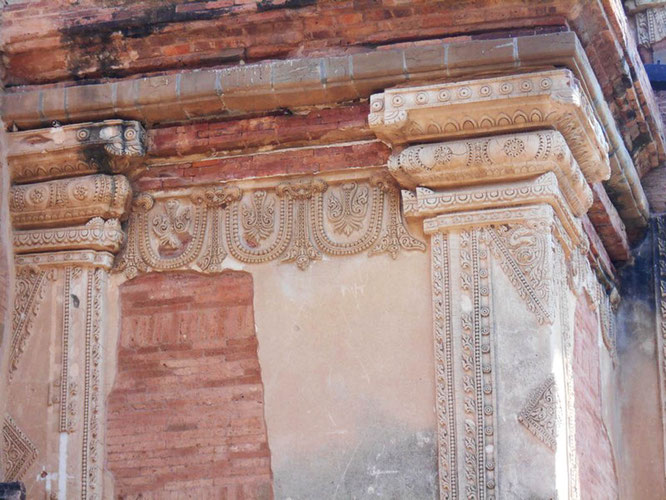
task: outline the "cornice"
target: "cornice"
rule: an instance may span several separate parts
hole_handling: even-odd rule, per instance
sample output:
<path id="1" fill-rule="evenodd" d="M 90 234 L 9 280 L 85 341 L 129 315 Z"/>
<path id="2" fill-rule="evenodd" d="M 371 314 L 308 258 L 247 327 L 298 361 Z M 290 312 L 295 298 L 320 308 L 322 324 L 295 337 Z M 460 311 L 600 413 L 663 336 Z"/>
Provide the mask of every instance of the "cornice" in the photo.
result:
<path id="1" fill-rule="evenodd" d="M 563 137 L 559 132 L 551 130 L 542 131 L 494 136 L 411 146 L 392 156 L 389 161 L 389 170 L 402 186 L 412 189 L 417 186 L 433 188 L 446 188 L 477 183 L 492 183 L 519 179 L 553 171 L 562 191 L 574 215 L 579 216 L 588 211 L 593 201 L 593 195 Z"/>
<path id="2" fill-rule="evenodd" d="M 25 185 L 13 186 L 10 191 L 10 206 L 11 218 L 14 228 L 18 229 L 44 227 L 64 226 L 84 223 L 94 217 L 123 219 L 128 211 L 131 200 L 131 190 L 129 182 L 124 176 L 92 175 L 68 179 L 63 179 Z"/>
<path id="3" fill-rule="evenodd" d="M 124 234 L 117 219 L 104 220 L 96 216 L 83 226 L 29 230 L 17 230 L 13 231 L 14 251 L 17 254 L 35 253 L 49 251 L 74 250 L 89 250 L 105 251 L 115 254 L 120 250 L 124 238 Z"/>
<path id="4" fill-rule="evenodd" d="M 145 132 L 141 124 L 135 121 L 109 120 L 102 122 L 57 126 L 46 129 L 9 133 L 7 137 L 8 150 L 7 155 L 12 183 L 23 183 L 39 181 L 56 178 L 98 173 L 124 173 L 136 166 L 138 160 L 146 154 L 145 141 Z"/>
<path id="5" fill-rule="evenodd" d="M 564 137 L 586 178 L 590 183 L 609 179 L 608 143 L 592 108 L 572 72 L 568 70 L 547 71 L 417 87 L 391 89 L 371 97 L 370 126 L 380 138 L 396 145 L 419 141 L 475 135 L 485 135 L 539 128 L 556 128 Z"/>

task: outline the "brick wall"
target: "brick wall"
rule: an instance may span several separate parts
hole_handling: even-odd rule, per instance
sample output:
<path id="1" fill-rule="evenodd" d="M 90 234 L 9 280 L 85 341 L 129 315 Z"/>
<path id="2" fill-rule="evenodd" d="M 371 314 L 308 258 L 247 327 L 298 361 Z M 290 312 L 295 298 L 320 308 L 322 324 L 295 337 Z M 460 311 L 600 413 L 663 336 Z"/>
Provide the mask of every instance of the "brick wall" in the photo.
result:
<path id="1" fill-rule="evenodd" d="M 601 394 L 597 317 L 584 296 L 579 299 L 576 310 L 575 317 L 574 375 L 576 418 L 576 437 L 579 466 L 581 495 L 582 499 L 606 499 L 617 498 L 617 480 L 613 453 L 606 427 L 602 418 L 601 407 L 602 403 Z"/>
<path id="2" fill-rule="evenodd" d="M 127 498 L 208 498 L 243 499 L 272 497 L 270 458 L 263 412 L 263 390 L 258 359 L 254 322 L 252 276 L 243 272 L 226 272 L 212 277 L 175 271 L 167 274 L 147 274 L 124 284 L 120 288 L 122 322 L 118 351 L 118 370 L 108 404 L 107 447 L 107 466 L 114 475 L 116 496 Z"/>

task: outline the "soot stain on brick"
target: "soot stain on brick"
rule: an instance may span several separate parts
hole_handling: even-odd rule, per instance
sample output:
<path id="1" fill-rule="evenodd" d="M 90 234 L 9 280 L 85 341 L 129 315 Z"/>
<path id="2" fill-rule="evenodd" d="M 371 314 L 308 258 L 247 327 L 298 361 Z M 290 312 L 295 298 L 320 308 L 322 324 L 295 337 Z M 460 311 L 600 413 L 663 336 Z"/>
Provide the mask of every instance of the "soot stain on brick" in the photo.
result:
<path id="1" fill-rule="evenodd" d="M 112 174 L 113 172 L 111 161 L 103 145 L 89 145 L 81 148 L 80 157 L 82 161 L 89 165 L 95 166 L 98 173 L 105 174 Z"/>
<path id="2" fill-rule="evenodd" d="M 257 11 L 262 12 L 281 9 L 296 9 L 316 5 L 317 0 L 288 0 L 284 2 L 276 3 L 276 0 L 261 0 L 257 5 Z"/>
<path id="3" fill-rule="evenodd" d="M 170 24 L 214 19 L 232 12 L 232 7 L 178 12 L 175 4 L 145 10 L 141 15 L 129 18 L 123 17 L 124 12 L 115 12 L 110 21 L 69 26 L 60 30 L 61 43 L 70 49 L 67 65 L 70 75 L 74 80 L 94 76 L 107 76 L 111 77 L 124 76 L 127 72 L 121 65 L 127 58 L 124 40 L 146 38 L 161 31 Z"/>

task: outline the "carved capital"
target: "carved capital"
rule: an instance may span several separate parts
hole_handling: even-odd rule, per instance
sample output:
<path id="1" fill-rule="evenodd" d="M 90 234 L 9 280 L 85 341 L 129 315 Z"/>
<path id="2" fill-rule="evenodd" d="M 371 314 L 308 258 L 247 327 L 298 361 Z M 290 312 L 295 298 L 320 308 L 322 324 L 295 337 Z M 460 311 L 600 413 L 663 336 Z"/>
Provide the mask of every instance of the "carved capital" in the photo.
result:
<path id="1" fill-rule="evenodd" d="M 370 126 L 379 137 L 393 144 L 401 144 L 474 135 L 486 135 L 539 128 L 554 128 L 563 135 L 588 182 L 596 182 L 610 177 L 607 142 L 603 131 L 588 100 L 572 72 L 564 69 L 417 87 L 391 89 L 371 97 Z M 508 155 L 519 153 L 519 146 L 506 150 Z"/>
<path id="2" fill-rule="evenodd" d="M 97 216 L 84 225 L 72 227 L 26 230 L 15 230 L 13 235 L 15 253 L 20 254 L 38 252 L 62 250 L 79 250 L 88 249 L 118 253 L 123 242 L 124 234 L 117 219 L 103 220 Z"/>
<path id="3" fill-rule="evenodd" d="M 84 223 L 93 217 L 112 218 L 124 218 L 128 210 L 131 199 L 131 190 L 128 180 L 123 176 L 93 175 L 69 179 L 64 179 L 26 185 L 12 186 L 10 196 L 10 208 L 12 221 L 15 228 L 27 228 L 59 226 Z"/>
<path id="4" fill-rule="evenodd" d="M 479 187 L 460 188 L 443 191 L 435 191 L 425 188 L 417 188 L 415 193 L 403 190 L 402 195 L 405 216 L 430 217 L 440 214 L 464 213 L 464 217 L 449 216 L 425 221 L 426 232 L 431 232 L 435 229 L 445 229 L 444 221 L 455 222 L 458 226 L 465 220 L 482 225 L 493 223 L 503 224 L 515 219 L 517 213 L 527 214 L 529 212 L 517 212 L 510 207 L 525 206 L 538 206 L 538 204 L 547 204 L 553 209 L 559 225 L 565 232 L 565 250 L 570 251 L 573 247 L 588 248 L 588 243 L 579 220 L 573 216 L 559 188 L 555 174 L 549 172 L 534 179 Z M 541 219 L 543 210 L 537 210 L 535 214 Z M 489 218 L 487 209 L 496 209 Z M 505 221 L 499 220 L 504 213 L 509 219 Z M 473 211 L 479 211 L 476 216 Z M 508 209 L 503 211 L 498 209 Z"/>
<path id="5" fill-rule="evenodd" d="M 551 129 L 537 132 L 530 132 L 414 146 L 409 147 L 389 159 L 389 169 L 401 185 L 410 187 L 421 186 L 432 188 L 445 188 L 484 183 L 491 183 L 521 179 L 546 172 L 553 172 L 571 210 L 577 217 L 587 212 L 592 204 L 592 192 L 561 134 Z"/>
<path id="6" fill-rule="evenodd" d="M 12 183 L 24 183 L 104 172 L 127 173 L 146 152 L 145 141 L 145 131 L 138 121 L 108 120 L 97 123 L 86 123 L 53 127 L 46 129 L 17 132 L 7 134 L 8 150 L 8 159 Z"/>

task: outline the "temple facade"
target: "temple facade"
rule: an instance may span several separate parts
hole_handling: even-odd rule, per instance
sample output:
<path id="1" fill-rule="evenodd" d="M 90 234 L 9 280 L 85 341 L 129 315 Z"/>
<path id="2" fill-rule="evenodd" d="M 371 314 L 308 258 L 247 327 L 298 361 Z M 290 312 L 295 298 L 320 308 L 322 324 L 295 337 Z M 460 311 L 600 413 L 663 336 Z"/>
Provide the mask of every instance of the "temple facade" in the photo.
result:
<path id="1" fill-rule="evenodd" d="M 0 427 L 0 497 L 38 499 L 358 499 L 666 499 L 666 215 L 666 0 L 107 0 L 0 0 Z"/>

